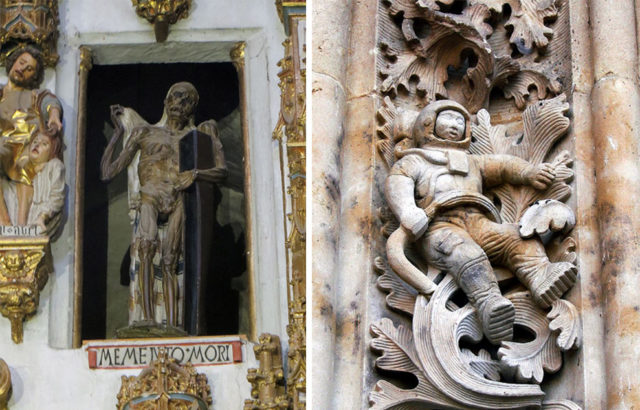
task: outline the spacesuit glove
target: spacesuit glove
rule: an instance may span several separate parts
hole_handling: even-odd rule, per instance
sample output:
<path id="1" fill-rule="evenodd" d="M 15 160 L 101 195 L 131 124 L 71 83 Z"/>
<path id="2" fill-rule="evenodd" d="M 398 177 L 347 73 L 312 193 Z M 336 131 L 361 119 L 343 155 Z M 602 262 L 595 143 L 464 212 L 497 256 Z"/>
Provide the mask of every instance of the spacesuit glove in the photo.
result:
<path id="1" fill-rule="evenodd" d="M 428 228 L 428 224 L 429 220 L 427 216 L 423 210 L 416 207 L 404 211 L 401 216 L 401 223 L 404 228 L 411 232 L 415 240 L 416 239 L 422 236 Z"/>
<path id="2" fill-rule="evenodd" d="M 538 190 L 543 190 L 549 187 L 553 181 L 555 177 L 555 168 L 552 164 L 546 163 L 542 163 L 537 165 L 530 165 L 525 171 L 525 176 L 526 182 Z"/>

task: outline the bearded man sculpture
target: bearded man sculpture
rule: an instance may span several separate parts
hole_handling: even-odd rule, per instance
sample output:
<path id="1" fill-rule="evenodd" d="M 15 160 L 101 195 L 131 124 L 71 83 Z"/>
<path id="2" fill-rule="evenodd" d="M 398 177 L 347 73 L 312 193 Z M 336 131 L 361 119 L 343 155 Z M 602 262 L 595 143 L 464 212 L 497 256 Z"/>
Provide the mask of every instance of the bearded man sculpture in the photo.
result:
<path id="1" fill-rule="evenodd" d="M 401 233 L 417 243 L 418 252 L 428 263 L 450 274 L 475 308 L 486 338 L 495 345 L 512 339 L 515 316 L 514 304 L 501 293 L 491 264 L 508 268 L 531 292 L 534 301 L 542 308 L 547 308 L 575 283 L 577 272 L 576 267 L 570 262 L 550 263 L 540 239 L 522 239 L 516 224 L 501 223 L 499 213 L 494 204 L 483 194 L 483 190 L 505 183 L 516 185 L 529 185 L 539 190 L 545 189 L 554 181 L 555 171 L 553 164 L 544 163 L 534 165 L 520 158 L 509 155 L 472 155 L 466 152 L 471 143 L 470 115 L 464 107 L 454 101 L 444 100 L 431 103 L 422 110 L 415 121 L 412 132 L 416 147 L 395 153 L 399 158 L 393 166 L 386 182 L 385 193 L 387 201 L 402 227 Z M 396 238 L 390 237 L 387 243 L 387 254 L 390 264 L 402 279 L 424 294 L 431 295 L 435 286 L 425 275 L 407 260 Z"/>

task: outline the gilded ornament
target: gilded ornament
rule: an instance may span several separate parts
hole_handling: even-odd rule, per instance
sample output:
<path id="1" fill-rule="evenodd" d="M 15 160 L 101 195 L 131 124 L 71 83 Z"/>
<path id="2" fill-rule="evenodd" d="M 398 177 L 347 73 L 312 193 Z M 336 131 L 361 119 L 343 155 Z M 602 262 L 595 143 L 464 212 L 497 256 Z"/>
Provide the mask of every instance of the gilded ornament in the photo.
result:
<path id="1" fill-rule="evenodd" d="M 53 271 L 48 237 L 44 236 L 28 237 L 14 237 L 0 236 L 0 313 L 11 321 L 12 340 L 17 344 L 23 341 L 23 321 L 34 315 L 38 308 L 40 291 L 45 287 L 49 274 Z"/>
<path id="2" fill-rule="evenodd" d="M 92 51 L 89 47 L 81 46 L 79 50 L 80 50 L 80 71 L 84 71 L 86 72 L 90 71 L 93 67 L 93 58 Z"/>
<path id="3" fill-rule="evenodd" d="M 289 321 L 287 332 L 289 337 L 288 370 L 286 379 L 288 399 L 291 407 L 295 409 L 305 409 L 306 375 L 306 229 L 305 223 L 306 211 L 306 81 L 304 38 L 300 38 L 297 30 L 293 30 L 291 35 L 283 42 L 284 50 L 284 58 L 277 64 L 281 69 L 279 74 L 281 94 L 281 108 L 278 122 L 272 134 L 273 138 L 279 141 L 280 147 L 281 176 L 284 184 L 285 176 L 285 149 L 289 181 L 289 186 L 283 194 L 283 202 L 287 193 L 290 197 L 291 211 L 286 217 L 285 227 L 287 254 L 288 296 Z M 301 24 L 301 18 L 290 20 L 293 25 Z M 292 4 L 284 2 L 284 6 Z"/>
<path id="4" fill-rule="evenodd" d="M 237 70 L 243 69 L 245 64 L 245 54 L 246 42 L 237 42 L 230 51 L 230 55 L 232 62 Z"/>
<path id="5" fill-rule="evenodd" d="M 191 409 L 206 410 L 212 402 L 211 392 L 206 375 L 197 373 L 192 364 L 182 365 L 168 356 L 167 349 L 163 347 L 159 349 L 157 358 L 137 376 L 122 376 L 122 382 L 120 391 L 117 396 L 118 400 L 117 408 L 120 410 Z"/>
<path id="6" fill-rule="evenodd" d="M 260 363 L 259 369 L 249 369 L 247 377 L 252 386 L 251 393 L 252 399 L 245 400 L 244 409 L 249 410 L 284 409 L 289 408 L 289 401 L 285 392 L 284 379 L 284 373 L 282 365 L 282 355 L 279 336 L 265 333 L 259 336 L 259 344 L 254 345 L 254 352 L 256 357 Z"/>
<path id="7" fill-rule="evenodd" d="M 42 53 L 45 64 L 50 67 L 54 67 L 59 59 L 57 52 L 57 40 L 59 35 L 57 27 L 59 23 L 58 0 L 0 0 L 0 62 L 4 63 L 8 55 L 17 48 L 28 44 L 36 46 Z"/>
<path id="8" fill-rule="evenodd" d="M 174 24 L 180 19 L 187 18 L 191 5 L 191 0 L 132 0 L 133 5 L 136 9 L 136 13 L 141 17 L 146 19 L 150 23 L 154 25 L 154 30 L 157 42 L 162 42 L 166 41 L 168 34 L 168 30 L 169 24 Z"/>
<path id="9" fill-rule="evenodd" d="M 306 13 L 306 1 L 294 1 L 276 0 L 275 5 L 280 19 L 282 23 L 285 27 L 285 31 L 287 35 L 291 35 L 290 30 L 290 26 L 289 17 L 293 15 L 297 16 L 302 15 L 303 17 Z"/>
<path id="10" fill-rule="evenodd" d="M 0 359 L 0 410 L 8 410 L 8 401 L 11 395 L 12 389 L 11 374 L 8 366 L 4 360 Z"/>

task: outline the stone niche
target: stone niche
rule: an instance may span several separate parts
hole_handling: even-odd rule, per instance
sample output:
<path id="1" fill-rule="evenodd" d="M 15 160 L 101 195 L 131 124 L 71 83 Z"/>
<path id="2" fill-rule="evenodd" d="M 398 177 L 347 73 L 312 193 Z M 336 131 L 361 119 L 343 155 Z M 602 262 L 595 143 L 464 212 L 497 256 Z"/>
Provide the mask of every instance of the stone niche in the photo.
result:
<path id="1" fill-rule="evenodd" d="M 210 271 L 205 274 L 207 301 L 203 328 L 199 331 L 201 335 L 246 334 L 250 332 L 246 250 L 247 221 L 245 215 L 245 172 L 243 159 L 245 150 L 241 121 L 240 94 L 237 71 L 231 62 L 213 63 L 129 64 L 94 65 L 89 74 L 87 86 L 87 119 L 86 146 L 92 148 L 85 150 L 84 238 L 93 238 L 84 242 L 83 265 L 92 267 L 90 275 L 85 275 L 83 283 L 83 339 L 114 338 L 118 329 L 128 326 L 130 297 L 130 257 L 131 227 L 127 189 L 127 172 L 122 172 L 108 184 L 100 182 L 99 163 L 107 143 L 114 131 L 110 118 L 110 106 L 116 104 L 132 108 L 151 123 L 159 122 L 165 96 L 170 86 L 181 81 L 191 82 L 200 94 L 196 123 L 209 119 L 216 120 L 229 174 L 225 181 L 214 188 L 214 200 L 207 211 L 214 215 L 213 241 L 207 252 L 211 254 Z M 161 292 L 161 285 L 157 284 L 157 292 Z"/>

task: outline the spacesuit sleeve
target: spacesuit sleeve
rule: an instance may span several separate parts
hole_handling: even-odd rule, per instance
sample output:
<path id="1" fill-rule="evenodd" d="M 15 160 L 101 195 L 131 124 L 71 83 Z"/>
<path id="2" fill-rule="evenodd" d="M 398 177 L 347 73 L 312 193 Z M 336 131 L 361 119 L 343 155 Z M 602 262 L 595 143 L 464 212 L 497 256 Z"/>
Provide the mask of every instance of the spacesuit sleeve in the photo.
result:
<path id="1" fill-rule="evenodd" d="M 518 157 L 509 155 L 473 155 L 472 158 L 477 161 L 483 180 L 484 186 L 488 188 L 505 183 L 517 185 L 527 184 L 526 175 L 532 166 L 530 163 Z"/>
<path id="2" fill-rule="evenodd" d="M 425 213 L 416 203 L 415 194 L 416 182 L 420 173 L 424 169 L 424 164 L 419 157 L 413 155 L 409 155 L 396 162 L 392 168 L 390 174 L 387 178 L 385 185 L 385 195 L 387 202 L 399 221 L 406 229 L 410 231 L 417 237 L 422 235 L 427 227 L 428 219 Z"/>

